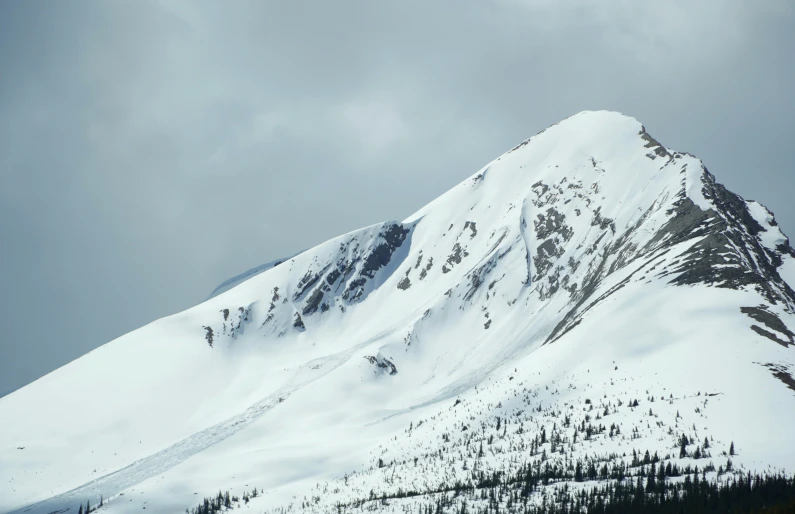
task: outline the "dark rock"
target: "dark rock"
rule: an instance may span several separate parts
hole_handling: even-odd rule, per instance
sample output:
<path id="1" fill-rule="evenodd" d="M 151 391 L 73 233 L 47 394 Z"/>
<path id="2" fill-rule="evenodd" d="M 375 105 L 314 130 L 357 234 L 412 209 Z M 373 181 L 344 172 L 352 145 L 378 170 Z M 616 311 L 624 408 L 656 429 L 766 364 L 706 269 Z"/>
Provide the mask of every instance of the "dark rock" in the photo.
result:
<path id="1" fill-rule="evenodd" d="M 531 186 L 533 188 L 532 189 L 539 199 L 549 190 L 549 186 L 540 181 L 535 183 Z"/>
<path id="2" fill-rule="evenodd" d="M 313 273 L 311 270 L 307 271 L 305 275 L 301 278 L 296 286 L 297 289 L 293 296 L 293 300 L 297 301 L 312 287 L 319 281 L 322 275 L 328 267 L 327 265 L 326 268 L 317 273 Z"/>
<path id="3" fill-rule="evenodd" d="M 751 327 L 757 333 L 785 347 L 791 345 L 795 345 L 795 334 L 791 331 L 788 328 L 775 313 L 769 311 L 766 306 L 762 305 L 756 307 L 741 307 L 741 312 L 764 325 L 769 329 L 779 333 L 786 337 L 788 341 L 779 338 L 775 335 L 755 325 Z"/>
<path id="4" fill-rule="evenodd" d="M 494 255 L 485 263 L 469 273 L 468 276 L 470 280 L 470 286 L 468 290 L 464 295 L 464 301 L 470 301 L 473 297 L 482 284 L 485 283 L 486 278 L 491 271 L 496 267 L 500 256 Z M 496 281 L 488 288 L 490 289 Z"/>
<path id="5" fill-rule="evenodd" d="M 375 356 L 365 356 L 364 358 L 368 360 L 372 364 L 376 366 L 377 368 L 389 373 L 389 375 L 393 375 L 397 374 L 397 370 L 395 365 L 389 359 L 383 358 L 379 358 Z"/>
<path id="6" fill-rule="evenodd" d="M 331 271 L 331 273 L 330 271 L 326 277 L 326 281 L 329 285 L 333 285 L 342 274 L 342 270 L 338 269 L 340 268 L 336 268 Z"/>
<path id="7" fill-rule="evenodd" d="M 424 280 L 426 278 L 428 271 L 432 268 L 433 264 L 433 257 L 430 257 L 426 265 L 421 271 L 419 277 L 420 280 Z"/>
<path id="8" fill-rule="evenodd" d="M 302 311 L 302 315 L 309 315 L 317 311 L 324 297 L 324 292 L 322 287 L 317 287 L 313 292 L 307 299 L 306 303 Z"/>
<path id="9" fill-rule="evenodd" d="M 789 372 L 787 366 L 772 363 L 768 363 L 763 366 L 768 368 L 772 373 L 774 377 L 778 379 L 783 383 L 789 388 L 795 391 L 795 379 Z"/>
<path id="10" fill-rule="evenodd" d="M 203 326 L 203 328 L 206 332 L 205 337 L 208 344 L 212 349 L 213 346 L 213 339 L 214 335 L 213 330 L 211 327 L 207 326 Z"/>
<path id="11" fill-rule="evenodd" d="M 670 154 L 659 142 L 646 132 L 646 128 L 642 126 L 639 134 L 646 143 L 644 147 L 652 149 L 656 156 L 672 158 Z"/>
<path id="12" fill-rule="evenodd" d="M 294 318 L 293 327 L 299 330 L 300 331 L 305 331 L 306 329 L 305 325 L 302 319 L 300 314 L 296 312 L 294 315 Z"/>
<path id="13" fill-rule="evenodd" d="M 357 278 L 351 281 L 343 294 L 344 299 L 351 302 L 359 300 L 364 296 L 364 286 L 368 280 L 374 278 L 378 270 L 388 265 L 394 253 L 403 243 L 407 239 L 410 229 L 394 223 L 378 235 L 385 241 L 372 248 L 364 258 L 364 262 L 359 273 Z"/>
<path id="14" fill-rule="evenodd" d="M 465 224 L 464 229 L 465 231 L 468 227 L 471 231 L 471 233 L 470 238 L 474 238 L 477 235 L 476 222 L 466 221 Z"/>
<path id="15" fill-rule="evenodd" d="M 469 255 L 465 249 L 461 247 L 459 243 L 455 243 L 451 253 L 448 257 L 445 264 L 442 269 L 443 273 L 449 272 L 455 264 L 460 264 L 462 260 L 462 257 L 465 257 Z"/>
<path id="16" fill-rule="evenodd" d="M 773 333 L 763 329 L 756 325 L 752 325 L 750 329 L 758 334 L 769 339 L 774 342 L 781 345 L 786 348 L 792 342 L 789 343 L 779 338 Z"/>
<path id="17" fill-rule="evenodd" d="M 546 214 L 538 214 L 537 218 L 534 222 L 534 227 L 536 234 L 536 238 L 540 240 L 545 239 L 555 234 L 559 234 L 567 242 L 573 234 L 573 230 L 565 223 L 565 215 L 559 212 L 555 208 L 551 207 L 547 209 Z"/>
<path id="18" fill-rule="evenodd" d="M 614 220 L 610 218 L 602 217 L 601 214 L 601 205 L 595 209 L 593 218 L 591 224 L 593 226 L 599 226 L 603 230 L 610 228 L 614 235 L 616 231 Z"/>
<path id="19" fill-rule="evenodd" d="M 683 262 L 667 273 L 675 276 L 670 282 L 679 285 L 704 284 L 734 289 L 752 287 L 772 303 L 783 302 L 789 305 L 795 305 L 795 292 L 781 279 L 776 268 L 780 262 L 757 240 L 756 235 L 764 230 L 748 211 L 745 201 L 716 182 L 710 173 L 703 169 L 703 195 L 714 203 L 716 209 L 702 210 L 685 196 L 675 203 L 675 216 L 660 229 L 648 246 L 664 243 L 667 248 L 689 239 L 700 238 L 685 254 Z"/>

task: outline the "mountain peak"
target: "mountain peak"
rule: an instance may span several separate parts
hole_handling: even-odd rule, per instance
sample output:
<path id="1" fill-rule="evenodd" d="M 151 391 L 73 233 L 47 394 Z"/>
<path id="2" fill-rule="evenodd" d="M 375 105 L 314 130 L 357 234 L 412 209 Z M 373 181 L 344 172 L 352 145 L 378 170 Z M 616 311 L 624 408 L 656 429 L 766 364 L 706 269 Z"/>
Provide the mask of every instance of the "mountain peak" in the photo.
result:
<path id="1" fill-rule="evenodd" d="M 138 512 L 145 504 L 156 510 L 181 510 L 219 489 L 268 488 L 254 507 L 289 512 L 330 512 L 340 505 L 363 505 L 375 498 L 394 498 L 396 511 L 418 511 L 413 504 L 452 483 L 470 483 L 474 470 L 495 477 L 517 462 L 564 466 L 597 461 L 635 477 L 646 472 L 621 455 L 646 449 L 668 463 L 707 470 L 700 441 L 725 449 L 737 442 L 736 470 L 790 466 L 795 456 L 787 431 L 767 429 L 795 423 L 791 350 L 795 343 L 795 252 L 768 210 L 725 189 L 694 156 L 663 147 L 636 119 L 610 111 L 584 111 L 532 136 L 401 222 L 389 221 L 349 232 L 293 256 L 263 265 L 223 283 L 208 301 L 119 338 L 0 400 L 0 482 L 16 485 L 0 498 L 0 511 L 51 512 L 104 497 L 111 512 Z M 314 498 L 297 506 L 292 498 Z"/>

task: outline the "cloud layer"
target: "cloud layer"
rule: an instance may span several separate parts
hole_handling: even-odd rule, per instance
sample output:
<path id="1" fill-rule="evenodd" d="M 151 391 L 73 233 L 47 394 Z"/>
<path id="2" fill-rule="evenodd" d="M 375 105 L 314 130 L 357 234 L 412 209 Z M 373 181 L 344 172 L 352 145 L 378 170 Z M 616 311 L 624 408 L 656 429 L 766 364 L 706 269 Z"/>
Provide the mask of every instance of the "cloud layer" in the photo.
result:
<path id="1" fill-rule="evenodd" d="M 217 284 L 243 270 L 351 230 L 386 219 L 402 219 L 510 147 L 548 125 L 583 109 L 613 109 L 636 117 L 665 145 L 697 154 L 728 188 L 771 207 L 785 231 L 795 234 L 795 171 L 788 153 L 795 133 L 793 8 L 787 0 L 753 3 L 737 0 L 652 3 L 621 1 L 464 0 L 384 2 L 146 1 L 49 2 L 8 2 L 0 4 L 0 302 L 6 318 L 0 343 L 0 391 L 18 387 L 120 334 L 203 300 Z"/>

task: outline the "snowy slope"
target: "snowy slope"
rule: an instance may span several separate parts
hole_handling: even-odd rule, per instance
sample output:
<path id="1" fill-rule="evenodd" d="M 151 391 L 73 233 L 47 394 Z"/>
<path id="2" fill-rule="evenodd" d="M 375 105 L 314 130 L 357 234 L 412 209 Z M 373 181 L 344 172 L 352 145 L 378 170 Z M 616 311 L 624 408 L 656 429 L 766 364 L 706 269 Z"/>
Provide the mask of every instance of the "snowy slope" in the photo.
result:
<path id="1" fill-rule="evenodd" d="M 215 288 L 208 298 L 212 298 L 233 288 L 243 282 L 261 273 L 277 266 L 295 256 L 294 254 L 292 257 L 288 258 L 277 259 L 250 269 L 225 281 Z"/>
<path id="2" fill-rule="evenodd" d="M 345 234 L 275 265 L 267 265 L 227 281 L 205 303 L 127 334 L 0 400 L 0 511 L 49 512 L 110 498 L 103 511 L 181 512 L 220 490 L 266 489 L 247 509 L 328 512 L 335 505 L 408 490 L 429 492 L 455 480 L 468 481 L 473 470 L 503 470 L 513 462 L 543 458 L 533 442 L 541 430 L 559 437 L 543 445 L 545 463 L 602 457 L 607 461 L 631 460 L 631 449 L 667 455 L 681 464 L 705 459 L 680 458 L 677 439 L 684 431 L 698 441 L 710 437 L 714 466 L 727 464 L 719 452 L 736 443 L 735 468 L 795 470 L 795 445 L 787 428 L 795 423 L 795 291 L 795 253 L 769 211 L 724 189 L 695 157 L 663 147 L 636 120 L 613 112 L 582 112 L 530 138 L 402 222 L 390 221 Z M 599 432 L 574 441 L 575 426 L 619 425 L 621 434 Z M 428 500 L 431 494 L 378 505 L 385 513 Z"/>

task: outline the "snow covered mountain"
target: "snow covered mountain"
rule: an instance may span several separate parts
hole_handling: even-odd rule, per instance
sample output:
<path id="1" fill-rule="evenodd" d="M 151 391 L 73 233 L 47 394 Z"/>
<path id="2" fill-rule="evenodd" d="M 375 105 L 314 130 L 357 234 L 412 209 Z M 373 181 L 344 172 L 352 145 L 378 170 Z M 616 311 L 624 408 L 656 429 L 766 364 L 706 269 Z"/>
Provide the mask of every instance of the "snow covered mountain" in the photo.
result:
<path id="1" fill-rule="evenodd" d="M 581 112 L 526 140 L 402 222 L 390 221 L 345 234 L 294 256 L 259 267 L 221 285 L 208 301 L 118 338 L 0 400 L 0 512 L 73 512 L 88 500 L 109 512 L 183 512 L 219 490 L 262 492 L 243 507 L 256 512 L 331 512 L 350 504 L 380 512 L 402 512 L 433 501 L 450 484 L 506 472 L 520 462 L 600 469 L 604 464 L 638 470 L 633 459 L 649 450 L 663 465 L 696 466 L 710 477 L 735 472 L 795 469 L 795 252 L 766 207 L 725 190 L 696 157 L 663 147 L 636 120 L 614 112 Z"/>

